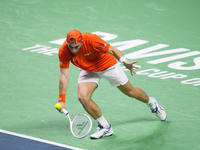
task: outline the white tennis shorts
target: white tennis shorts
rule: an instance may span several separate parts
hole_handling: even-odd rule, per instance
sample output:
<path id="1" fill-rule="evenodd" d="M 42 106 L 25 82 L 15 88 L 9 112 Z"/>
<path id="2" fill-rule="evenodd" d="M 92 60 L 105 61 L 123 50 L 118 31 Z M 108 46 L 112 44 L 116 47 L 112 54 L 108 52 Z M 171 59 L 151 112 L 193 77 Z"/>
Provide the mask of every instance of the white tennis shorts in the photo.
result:
<path id="1" fill-rule="evenodd" d="M 96 72 L 87 71 L 80 69 L 80 74 L 78 79 L 78 83 L 87 82 L 93 82 L 98 84 L 100 79 L 103 78 L 108 80 L 112 86 L 116 86 L 123 85 L 128 82 L 128 79 L 126 75 L 122 69 L 119 64 L 117 64 L 113 66 L 107 69 L 107 70 Z"/>

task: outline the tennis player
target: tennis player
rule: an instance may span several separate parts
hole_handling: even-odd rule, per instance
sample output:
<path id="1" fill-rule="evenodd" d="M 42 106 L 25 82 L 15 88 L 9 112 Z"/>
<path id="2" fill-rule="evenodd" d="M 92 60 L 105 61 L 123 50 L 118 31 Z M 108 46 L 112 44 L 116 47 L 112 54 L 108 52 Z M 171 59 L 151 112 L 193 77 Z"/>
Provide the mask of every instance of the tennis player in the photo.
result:
<path id="1" fill-rule="evenodd" d="M 107 136 L 111 136 L 113 133 L 112 127 L 103 116 L 99 107 L 91 98 L 92 95 L 98 86 L 99 81 L 102 77 L 108 80 L 112 86 L 116 86 L 121 92 L 128 96 L 136 99 L 146 104 L 152 111 L 152 113 L 155 113 L 162 122 L 166 119 L 166 113 L 163 107 L 158 104 L 155 98 L 148 96 L 142 89 L 133 87 L 126 75 L 120 66 L 117 62 L 117 60 L 123 64 L 126 68 L 130 70 L 131 75 L 137 73 L 133 70 L 139 68 L 134 65 L 137 61 L 132 62 L 128 62 L 121 52 L 121 51 L 113 47 L 108 43 L 96 35 L 89 33 L 82 33 L 77 30 L 72 30 L 67 34 L 67 38 L 59 50 L 59 61 L 60 69 L 61 73 L 59 83 L 59 96 L 58 101 L 62 106 L 62 108 L 67 108 L 65 103 L 65 99 L 68 86 L 69 78 L 69 64 L 70 62 L 79 68 L 80 68 L 80 74 L 78 80 L 78 98 L 80 102 L 84 108 L 88 113 L 94 119 L 98 122 L 98 127 L 96 132 L 89 137 L 92 139 L 98 139 Z"/>

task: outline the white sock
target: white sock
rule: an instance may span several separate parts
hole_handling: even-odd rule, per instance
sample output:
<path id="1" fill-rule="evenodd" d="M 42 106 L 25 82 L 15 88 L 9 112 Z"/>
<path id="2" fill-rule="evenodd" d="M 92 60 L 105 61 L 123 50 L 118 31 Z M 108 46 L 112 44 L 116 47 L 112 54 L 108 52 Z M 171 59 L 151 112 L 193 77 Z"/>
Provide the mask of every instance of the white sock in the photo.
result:
<path id="1" fill-rule="evenodd" d="M 110 126 L 106 119 L 103 117 L 103 114 L 100 118 L 96 119 L 97 122 L 104 127 L 109 128 Z"/>
<path id="2" fill-rule="evenodd" d="M 149 97 L 149 101 L 146 103 L 148 107 L 152 110 L 156 109 L 155 101 L 156 101 L 153 97 Z"/>

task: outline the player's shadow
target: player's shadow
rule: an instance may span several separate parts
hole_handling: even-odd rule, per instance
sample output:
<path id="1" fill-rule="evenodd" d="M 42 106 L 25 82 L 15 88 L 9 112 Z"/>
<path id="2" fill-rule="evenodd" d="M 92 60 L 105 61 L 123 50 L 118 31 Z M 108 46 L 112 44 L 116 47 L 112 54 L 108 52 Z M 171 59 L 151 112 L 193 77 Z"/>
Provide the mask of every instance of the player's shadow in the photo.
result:
<path id="1" fill-rule="evenodd" d="M 150 119 L 152 118 L 137 118 L 133 119 L 127 120 L 125 122 L 125 120 L 113 122 L 111 122 L 112 126 L 118 126 L 126 124 L 136 123 L 143 122 L 148 122 L 159 121 L 158 118 Z"/>
<path id="2" fill-rule="evenodd" d="M 154 149 L 155 145 L 159 145 L 159 149 L 161 149 L 165 148 L 166 145 L 165 144 L 170 136 L 170 121 L 165 121 L 162 123 L 158 123 L 155 128 L 153 128 L 149 127 L 147 131 L 146 129 L 147 132 L 143 131 L 142 128 L 136 130 L 138 130 L 135 134 L 133 132 L 131 129 L 128 133 L 123 132 L 130 138 L 120 138 L 120 136 L 116 134 L 113 135 L 112 140 L 114 139 L 115 143 L 115 147 L 124 147 L 124 149 L 149 149 L 149 147 L 151 147 L 150 149 Z M 122 125 L 125 123 L 132 123 L 143 122 L 160 121 L 155 118 L 156 119 L 138 118 L 136 119 L 125 122 L 117 122 L 113 124 L 117 125 L 115 126 Z M 140 131 L 140 129 L 143 133 L 141 135 Z M 130 136 L 133 135 L 135 136 Z M 108 142 L 110 142 L 109 140 Z"/>

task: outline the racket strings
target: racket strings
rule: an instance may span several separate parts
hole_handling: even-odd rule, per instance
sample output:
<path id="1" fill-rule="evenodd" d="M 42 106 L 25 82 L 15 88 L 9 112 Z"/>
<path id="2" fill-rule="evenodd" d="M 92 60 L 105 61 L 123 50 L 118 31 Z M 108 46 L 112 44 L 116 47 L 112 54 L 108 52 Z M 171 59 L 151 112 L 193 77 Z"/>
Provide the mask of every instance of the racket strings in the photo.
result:
<path id="1" fill-rule="evenodd" d="M 82 114 L 83 115 L 79 115 L 74 118 L 72 124 L 72 130 L 75 136 L 80 137 L 85 137 L 83 136 L 87 135 L 91 128 L 91 123 L 90 119 L 86 116 Z"/>

